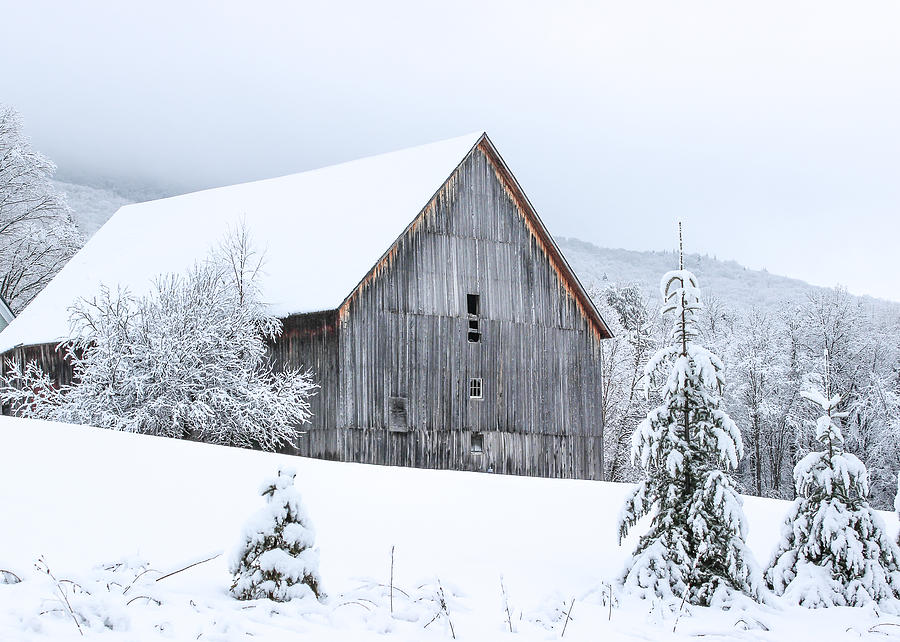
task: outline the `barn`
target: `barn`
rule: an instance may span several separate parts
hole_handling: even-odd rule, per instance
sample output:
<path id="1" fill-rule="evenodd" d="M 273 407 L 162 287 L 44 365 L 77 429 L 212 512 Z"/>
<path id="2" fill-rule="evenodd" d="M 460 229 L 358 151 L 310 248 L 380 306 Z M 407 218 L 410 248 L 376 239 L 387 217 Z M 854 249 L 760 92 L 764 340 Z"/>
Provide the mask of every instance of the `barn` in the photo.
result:
<path id="1" fill-rule="evenodd" d="M 262 290 L 271 312 L 283 320 L 284 332 L 269 348 L 276 367 L 301 365 L 312 370 L 321 388 L 312 403 L 312 422 L 297 428 L 297 454 L 353 462 L 600 480 L 603 469 L 600 344 L 611 333 L 487 134 L 479 133 L 280 178 L 214 189 L 122 207 L 0 336 L 0 353 L 15 360 L 35 359 L 60 382 L 70 382 L 71 372 L 55 347 L 67 336 L 68 308 L 77 297 L 93 297 L 101 284 L 126 286 L 135 294 L 145 292 L 157 274 L 183 271 L 209 251 L 229 226 L 243 220 L 266 259 Z"/>

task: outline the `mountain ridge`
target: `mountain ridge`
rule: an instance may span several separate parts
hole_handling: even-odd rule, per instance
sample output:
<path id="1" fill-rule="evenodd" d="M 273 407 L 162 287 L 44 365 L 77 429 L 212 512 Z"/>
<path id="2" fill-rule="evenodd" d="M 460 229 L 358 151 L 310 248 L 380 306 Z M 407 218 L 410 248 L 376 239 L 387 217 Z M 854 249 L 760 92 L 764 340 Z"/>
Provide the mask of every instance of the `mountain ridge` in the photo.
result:
<path id="1" fill-rule="evenodd" d="M 717 298 L 736 310 L 745 311 L 755 308 L 771 312 L 783 310 L 787 305 L 800 306 L 811 297 L 834 288 L 814 285 L 799 279 L 748 268 L 733 260 L 724 260 L 704 254 L 685 254 L 685 268 L 695 273 L 705 295 Z M 556 241 L 571 266 L 587 289 L 598 288 L 613 284 L 637 283 L 651 301 L 659 302 L 658 281 L 663 274 L 677 268 L 677 253 L 673 251 L 631 250 L 615 248 L 602 248 L 588 241 L 570 237 L 557 237 Z M 854 294 L 854 298 L 870 309 L 900 317 L 900 302 Z"/>

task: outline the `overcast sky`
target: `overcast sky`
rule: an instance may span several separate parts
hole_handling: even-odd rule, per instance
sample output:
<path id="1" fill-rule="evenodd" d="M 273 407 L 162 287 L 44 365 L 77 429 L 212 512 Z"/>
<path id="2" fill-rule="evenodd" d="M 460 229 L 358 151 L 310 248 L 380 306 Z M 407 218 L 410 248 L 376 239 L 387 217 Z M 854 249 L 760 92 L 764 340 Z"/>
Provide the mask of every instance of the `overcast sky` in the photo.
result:
<path id="1" fill-rule="evenodd" d="M 60 177 L 88 182 L 115 180 L 179 192 L 285 174 L 486 129 L 553 233 L 612 247 L 667 250 L 675 246 L 676 220 L 685 221 L 686 248 L 823 285 L 845 284 L 851 291 L 900 300 L 900 7 L 897 2 L 545 2 L 331 2 L 306 5 L 298 2 L 0 2 L 4 21 L 0 31 L 0 100 L 19 109 L 35 146 L 58 164 Z"/>

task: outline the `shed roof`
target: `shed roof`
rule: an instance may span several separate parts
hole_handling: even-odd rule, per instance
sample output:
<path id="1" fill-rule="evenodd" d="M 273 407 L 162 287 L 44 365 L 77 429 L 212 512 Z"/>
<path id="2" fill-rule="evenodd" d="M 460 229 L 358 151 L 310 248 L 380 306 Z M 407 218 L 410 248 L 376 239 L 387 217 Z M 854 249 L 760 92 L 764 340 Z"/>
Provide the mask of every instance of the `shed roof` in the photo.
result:
<path id="1" fill-rule="evenodd" d="M 227 229 L 245 220 L 255 244 L 266 253 L 261 289 L 273 315 L 282 316 L 337 308 L 385 253 L 475 146 L 488 140 L 481 132 L 283 177 L 213 189 L 121 207 L 31 303 L 0 334 L 0 353 L 17 346 L 54 342 L 68 337 L 68 308 L 79 297 L 94 297 L 102 283 L 126 287 L 136 296 L 148 292 L 158 274 L 186 271 L 220 242 Z M 563 266 L 566 276 L 584 293 L 568 266 Z M 590 313 L 605 327 L 589 300 Z"/>

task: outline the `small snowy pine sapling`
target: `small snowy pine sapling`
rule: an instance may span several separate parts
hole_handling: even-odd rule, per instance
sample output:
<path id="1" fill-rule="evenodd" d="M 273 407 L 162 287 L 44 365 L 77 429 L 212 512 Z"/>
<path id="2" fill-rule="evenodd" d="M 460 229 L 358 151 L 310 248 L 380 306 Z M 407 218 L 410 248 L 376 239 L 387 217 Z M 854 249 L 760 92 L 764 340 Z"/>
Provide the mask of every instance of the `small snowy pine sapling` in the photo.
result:
<path id="1" fill-rule="evenodd" d="M 664 382 L 660 390 L 663 404 L 647 414 L 632 436 L 632 459 L 644 470 L 644 478 L 628 497 L 619 518 L 619 542 L 644 515 L 653 515 L 648 532 L 642 536 L 620 579 L 626 590 L 645 598 L 673 604 L 684 599 L 692 604 L 711 605 L 735 592 L 756 595 L 758 583 L 745 541 L 747 527 L 742 504 L 729 471 L 735 468 L 744 452 L 739 429 L 721 407 L 720 392 L 724 384 L 722 360 L 697 342 L 700 293 L 694 274 L 683 269 L 665 274 L 660 284 L 664 303 L 663 314 L 673 314 L 675 321 L 668 342 L 646 364 L 647 381 L 661 374 Z"/>
<path id="2" fill-rule="evenodd" d="M 765 576 L 766 582 L 774 592 L 799 605 L 811 608 L 838 606 L 863 606 L 874 603 L 897 609 L 896 599 L 900 597 L 900 549 L 886 534 L 883 522 L 868 503 L 869 485 L 867 468 L 856 456 L 843 450 L 843 436 L 837 422 L 848 413 L 835 411 L 841 401 L 840 395 L 831 395 L 829 376 L 812 375 L 808 378 L 809 386 L 800 394 L 819 408 L 821 413 L 816 422 L 816 439 L 825 447 L 823 451 L 811 452 L 796 464 L 793 475 L 798 496 L 791 507 L 782 528 L 782 536 Z"/>
<path id="3" fill-rule="evenodd" d="M 275 478 L 264 483 L 260 492 L 267 504 L 246 524 L 242 541 L 231 562 L 230 569 L 234 576 L 231 591 L 234 597 L 241 600 L 262 599 L 285 601 L 310 595 L 322 598 L 318 570 L 318 551 L 314 549 L 315 535 L 299 493 L 294 485 L 295 471 L 282 469 Z"/>

